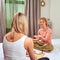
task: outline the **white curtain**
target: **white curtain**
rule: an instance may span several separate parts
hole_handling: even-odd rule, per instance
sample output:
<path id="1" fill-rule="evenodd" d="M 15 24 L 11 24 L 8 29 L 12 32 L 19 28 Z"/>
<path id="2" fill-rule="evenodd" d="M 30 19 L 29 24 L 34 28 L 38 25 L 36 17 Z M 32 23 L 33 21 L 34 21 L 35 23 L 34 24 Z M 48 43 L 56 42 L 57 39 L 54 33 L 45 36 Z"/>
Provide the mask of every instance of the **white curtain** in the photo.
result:
<path id="1" fill-rule="evenodd" d="M 33 35 L 37 34 L 38 28 L 39 28 L 38 21 L 40 17 L 40 0 L 26 0 L 26 1 L 25 5 L 26 3 L 25 10 L 25 14 L 27 15 L 28 19 L 29 32 L 28 35 L 31 37 L 33 37 Z"/>

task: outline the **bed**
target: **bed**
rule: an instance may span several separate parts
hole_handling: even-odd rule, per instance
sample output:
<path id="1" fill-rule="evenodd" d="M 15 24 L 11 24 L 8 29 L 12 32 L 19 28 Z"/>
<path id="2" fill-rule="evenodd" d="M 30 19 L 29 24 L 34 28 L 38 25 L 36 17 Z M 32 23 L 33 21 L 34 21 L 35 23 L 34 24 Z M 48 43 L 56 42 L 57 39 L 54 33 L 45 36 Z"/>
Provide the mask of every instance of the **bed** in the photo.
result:
<path id="1" fill-rule="evenodd" d="M 52 43 L 54 47 L 54 50 L 53 51 L 49 53 L 45 53 L 44 57 L 45 56 L 46 56 L 50 58 L 50 60 L 60 60 L 60 39 L 52 39 Z"/>
<path id="2" fill-rule="evenodd" d="M 60 58 L 60 39 L 52 39 L 52 43 L 54 47 L 54 50 L 49 53 L 43 52 L 44 54 L 43 58 L 44 57 L 49 57 L 50 59 L 51 60 L 59 60 Z M 0 43 L 0 60 L 4 60 L 4 56 L 3 51 L 2 43 Z"/>
<path id="3" fill-rule="evenodd" d="M 3 49 L 2 43 L 0 43 L 0 60 L 4 60 Z"/>

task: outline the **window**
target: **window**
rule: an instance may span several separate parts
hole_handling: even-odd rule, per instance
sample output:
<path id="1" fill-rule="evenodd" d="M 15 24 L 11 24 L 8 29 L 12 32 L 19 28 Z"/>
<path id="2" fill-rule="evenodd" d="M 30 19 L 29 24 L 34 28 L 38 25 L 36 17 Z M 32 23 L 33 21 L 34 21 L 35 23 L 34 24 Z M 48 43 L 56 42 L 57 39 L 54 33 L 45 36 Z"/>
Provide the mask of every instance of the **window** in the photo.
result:
<path id="1" fill-rule="evenodd" d="M 13 15 L 15 14 L 13 13 L 19 12 L 23 12 L 23 14 L 25 9 L 24 0 L 5 0 L 5 12 L 6 16 L 5 14 L 6 19 L 5 17 L 6 21 L 6 31 L 7 33 L 10 29 L 10 27 Z"/>

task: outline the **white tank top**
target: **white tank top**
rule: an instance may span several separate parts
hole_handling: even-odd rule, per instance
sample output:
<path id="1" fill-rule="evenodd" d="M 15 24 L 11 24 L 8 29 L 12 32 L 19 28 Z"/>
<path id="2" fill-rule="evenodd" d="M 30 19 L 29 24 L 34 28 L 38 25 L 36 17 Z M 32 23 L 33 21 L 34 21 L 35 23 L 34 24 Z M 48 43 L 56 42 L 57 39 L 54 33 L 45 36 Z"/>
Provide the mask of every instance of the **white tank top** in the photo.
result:
<path id="1" fill-rule="evenodd" d="M 28 36 L 24 36 L 15 42 L 8 42 L 6 39 L 6 37 L 4 37 L 3 44 L 4 57 L 5 60 L 30 60 L 30 59 L 26 57 L 26 49 L 24 47 L 24 42 L 27 37 Z"/>

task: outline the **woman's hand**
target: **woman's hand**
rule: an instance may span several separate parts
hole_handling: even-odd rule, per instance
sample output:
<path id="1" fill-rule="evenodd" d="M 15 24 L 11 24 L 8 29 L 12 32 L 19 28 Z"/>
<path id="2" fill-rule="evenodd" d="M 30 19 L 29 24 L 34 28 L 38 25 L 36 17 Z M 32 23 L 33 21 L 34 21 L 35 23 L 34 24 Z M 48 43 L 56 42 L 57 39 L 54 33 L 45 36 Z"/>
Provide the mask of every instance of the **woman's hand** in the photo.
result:
<path id="1" fill-rule="evenodd" d="M 39 39 L 41 39 L 43 37 L 40 35 L 38 35 Z"/>
<path id="2" fill-rule="evenodd" d="M 39 40 L 39 36 L 38 35 L 34 35 L 33 41 L 34 40 Z"/>

